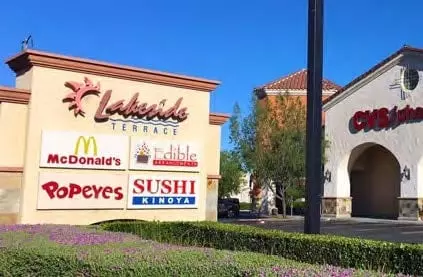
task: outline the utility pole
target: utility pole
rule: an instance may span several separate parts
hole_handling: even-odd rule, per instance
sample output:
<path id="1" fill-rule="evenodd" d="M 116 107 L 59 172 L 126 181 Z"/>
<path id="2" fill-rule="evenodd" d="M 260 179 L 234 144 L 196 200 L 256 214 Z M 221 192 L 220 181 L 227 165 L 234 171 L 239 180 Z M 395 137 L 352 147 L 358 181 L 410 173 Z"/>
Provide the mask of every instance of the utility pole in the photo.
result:
<path id="1" fill-rule="evenodd" d="M 307 128 L 306 139 L 307 143 L 306 150 L 306 212 L 304 226 L 304 232 L 310 234 L 320 234 L 320 214 L 322 171 L 322 151 L 321 147 L 322 131 L 322 78 L 323 56 L 323 0 L 309 0 L 308 15 L 308 58 L 307 91 Z"/>

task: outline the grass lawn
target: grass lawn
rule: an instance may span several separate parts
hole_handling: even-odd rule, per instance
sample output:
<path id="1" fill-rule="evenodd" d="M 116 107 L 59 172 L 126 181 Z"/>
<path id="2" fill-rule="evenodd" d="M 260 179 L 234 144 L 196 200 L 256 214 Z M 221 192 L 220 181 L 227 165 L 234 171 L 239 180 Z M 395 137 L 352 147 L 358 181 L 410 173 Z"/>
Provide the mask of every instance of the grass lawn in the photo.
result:
<path id="1" fill-rule="evenodd" d="M 137 276 L 263 276 L 390 276 L 374 272 L 326 266 L 314 265 L 296 262 L 269 255 L 245 252 L 237 252 L 195 247 L 186 247 L 160 243 L 142 239 L 134 235 L 123 233 L 106 232 L 91 228 L 57 225 L 0 225 L 0 276 Z"/>

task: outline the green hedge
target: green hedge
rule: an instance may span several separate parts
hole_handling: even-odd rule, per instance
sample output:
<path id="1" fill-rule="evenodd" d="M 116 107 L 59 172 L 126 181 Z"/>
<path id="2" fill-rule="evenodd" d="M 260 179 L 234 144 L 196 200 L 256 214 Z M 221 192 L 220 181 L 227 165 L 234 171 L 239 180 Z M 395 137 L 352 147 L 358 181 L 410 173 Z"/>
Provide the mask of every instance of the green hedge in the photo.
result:
<path id="1" fill-rule="evenodd" d="M 243 202 L 241 202 L 240 205 L 240 210 L 250 210 L 251 208 L 251 203 Z"/>
<path id="2" fill-rule="evenodd" d="M 293 206 L 293 208 L 302 209 L 300 208 L 305 208 L 306 205 L 305 204 L 307 203 L 299 201 L 294 201 Z"/>
<path id="3" fill-rule="evenodd" d="M 121 223 L 117 222 L 101 225 L 104 230 L 126 232 L 138 235 L 146 239 L 150 239 L 161 242 L 166 242 L 184 245 L 201 246 L 222 249 L 258 252 L 268 254 L 275 254 L 285 258 L 309 263 L 328 264 L 336 266 L 366 269 L 388 272 L 398 272 L 408 274 L 421 274 L 423 270 L 423 245 L 404 244 L 324 235 L 310 235 L 299 233 L 288 233 L 275 230 L 265 230 L 256 227 L 209 222 L 135 222 Z"/>

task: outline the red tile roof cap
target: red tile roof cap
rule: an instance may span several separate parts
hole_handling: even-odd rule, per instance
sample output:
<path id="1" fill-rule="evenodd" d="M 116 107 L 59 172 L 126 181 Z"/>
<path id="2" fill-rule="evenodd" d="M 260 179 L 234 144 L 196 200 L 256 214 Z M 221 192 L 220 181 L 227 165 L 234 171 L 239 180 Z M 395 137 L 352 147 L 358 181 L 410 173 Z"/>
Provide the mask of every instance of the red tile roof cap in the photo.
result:
<path id="1" fill-rule="evenodd" d="M 271 90 L 307 90 L 307 69 L 302 69 L 298 71 L 278 79 L 268 83 L 256 89 L 258 90 L 260 89 Z M 323 78 L 322 87 L 323 90 L 338 90 L 342 87 L 333 82 Z"/>

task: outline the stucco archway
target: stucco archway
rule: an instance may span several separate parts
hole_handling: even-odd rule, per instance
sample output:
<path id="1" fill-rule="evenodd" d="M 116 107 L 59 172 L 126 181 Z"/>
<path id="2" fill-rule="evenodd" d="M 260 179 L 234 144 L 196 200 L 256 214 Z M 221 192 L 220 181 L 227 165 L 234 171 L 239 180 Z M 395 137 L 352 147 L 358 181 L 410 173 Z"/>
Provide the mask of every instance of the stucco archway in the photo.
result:
<path id="1" fill-rule="evenodd" d="M 400 165 L 393 153 L 383 146 L 375 143 L 365 143 L 353 149 L 350 155 L 348 164 L 348 168 L 350 187 L 350 194 L 352 198 L 352 216 L 363 217 L 382 218 L 397 219 L 399 213 L 398 200 L 400 193 L 401 182 Z"/>

